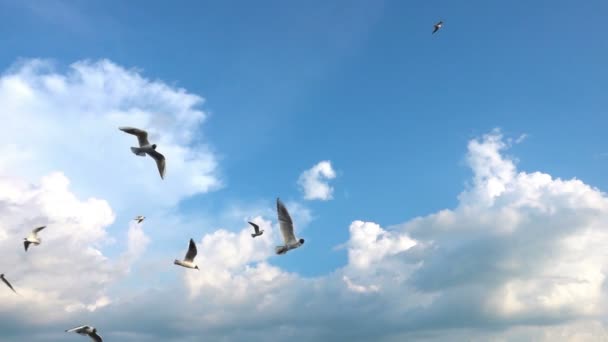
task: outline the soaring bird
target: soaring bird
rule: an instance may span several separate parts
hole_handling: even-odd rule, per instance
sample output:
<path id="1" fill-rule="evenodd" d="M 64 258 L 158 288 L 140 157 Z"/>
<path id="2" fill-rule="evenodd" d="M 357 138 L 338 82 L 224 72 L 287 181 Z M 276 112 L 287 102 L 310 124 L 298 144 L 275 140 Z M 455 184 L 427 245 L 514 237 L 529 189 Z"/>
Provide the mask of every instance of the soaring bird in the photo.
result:
<path id="1" fill-rule="evenodd" d="M 434 25 L 434 29 L 432 33 L 433 34 L 437 32 L 443 25 L 443 21 L 440 21 L 435 24 Z"/>
<path id="2" fill-rule="evenodd" d="M 279 198 L 277 198 L 277 211 L 280 228 L 284 241 L 285 245 L 276 247 L 275 250 L 278 255 L 284 254 L 288 251 L 299 247 L 304 244 L 305 240 L 301 238 L 297 241 L 294 233 L 294 229 L 292 220 L 286 208 Z"/>
<path id="3" fill-rule="evenodd" d="M 42 226 L 34 229 L 32 231 L 28 236 L 27 238 L 24 238 L 24 246 L 26 253 L 31 243 L 32 244 L 36 245 L 40 245 L 41 241 L 40 237 L 39 239 L 37 234 L 47 226 Z"/>
<path id="4" fill-rule="evenodd" d="M 255 233 L 250 235 L 254 238 L 263 234 L 264 230 L 260 230 L 259 226 L 256 224 L 252 222 L 247 222 L 252 226 L 253 226 Z"/>
<path id="5" fill-rule="evenodd" d="M 0 274 L 0 278 L 15 294 L 16 292 L 13 287 L 8 281 L 5 277 L 4 274 Z"/>
<path id="6" fill-rule="evenodd" d="M 138 138 L 139 147 L 131 147 L 131 151 L 136 155 L 140 156 L 144 156 L 147 154 L 154 159 L 157 165 L 161 178 L 164 179 L 166 164 L 165 157 L 160 153 L 156 151 L 157 145 L 155 144 L 150 144 L 148 140 L 148 133 L 144 130 L 139 129 L 130 127 L 119 127 L 119 129 L 127 133 L 134 135 Z"/>
<path id="7" fill-rule="evenodd" d="M 84 325 L 70 329 L 64 331 L 69 332 L 74 332 L 81 335 L 85 336 L 89 336 L 93 341 L 99 342 L 103 342 L 102 338 L 97 334 L 97 329 L 93 327 L 87 325 Z"/>
<path id="8" fill-rule="evenodd" d="M 189 248 L 187 252 L 183 261 L 178 259 L 174 260 L 174 264 L 182 266 L 188 268 L 195 269 L 199 270 L 199 268 L 193 261 L 197 254 L 197 250 L 196 245 L 193 240 L 194 239 L 190 239 L 189 246 Z"/>
<path id="9" fill-rule="evenodd" d="M 133 219 L 139 224 L 144 221 L 145 217 L 146 216 L 142 216 L 141 215 L 137 216 Z"/>

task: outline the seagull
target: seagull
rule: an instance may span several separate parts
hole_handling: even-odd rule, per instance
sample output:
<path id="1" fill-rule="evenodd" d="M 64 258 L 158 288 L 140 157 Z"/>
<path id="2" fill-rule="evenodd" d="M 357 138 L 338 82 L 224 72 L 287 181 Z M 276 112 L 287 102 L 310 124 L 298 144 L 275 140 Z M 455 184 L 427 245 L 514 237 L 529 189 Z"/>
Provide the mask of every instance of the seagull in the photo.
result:
<path id="1" fill-rule="evenodd" d="M 24 246 L 26 253 L 28 249 L 30 244 L 38 245 L 42 242 L 40 238 L 38 238 L 37 234 L 47 226 L 42 226 L 34 229 L 32 231 L 27 238 L 24 238 Z"/>
<path id="2" fill-rule="evenodd" d="M 263 234 L 264 230 L 260 230 L 258 225 L 254 223 L 250 222 L 247 222 L 251 225 L 252 225 L 255 231 L 255 233 L 250 235 L 253 237 L 251 238 L 254 238 Z"/>
<path id="3" fill-rule="evenodd" d="M 199 268 L 193 261 L 197 254 L 197 250 L 196 245 L 193 240 L 194 239 L 190 239 L 188 251 L 185 256 L 185 257 L 183 261 L 179 260 L 174 260 L 174 264 L 182 266 L 188 268 L 196 269 L 199 270 Z"/>
<path id="4" fill-rule="evenodd" d="M 136 220 L 138 224 L 144 221 L 145 217 L 146 216 L 142 216 L 141 215 L 137 216 L 134 218 L 135 222 Z"/>
<path id="5" fill-rule="evenodd" d="M 67 332 L 74 332 L 81 335 L 88 336 L 94 341 L 99 342 L 103 342 L 102 338 L 97 334 L 97 329 L 93 327 L 87 325 L 84 325 L 70 329 L 64 331 Z"/>
<path id="6" fill-rule="evenodd" d="M 0 274 L 0 278 L 12 291 L 16 293 L 16 292 L 12 286 L 5 277 L 4 274 Z"/>
<path id="7" fill-rule="evenodd" d="M 294 233 L 294 229 L 292 220 L 287 210 L 282 202 L 277 197 L 277 211 L 280 228 L 284 240 L 285 246 L 277 246 L 275 249 L 277 255 L 286 254 L 289 250 L 297 248 L 304 244 L 305 240 L 301 238 L 297 241 Z"/>
<path id="8" fill-rule="evenodd" d="M 141 130 L 136 128 L 128 127 L 119 127 L 119 129 L 127 133 L 137 136 L 139 144 L 139 147 L 131 147 L 131 151 L 135 154 L 139 156 L 144 156 L 147 154 L 153 158 L 156 162 L 161 178 L 164 179 L 166 165 L 165 158 L 163 155 L 156 151 L 157 145 L 155 144 L 150 144 L 148 140 L 148 134 L 145 130 Z"/>
<path id="9" fill-rule="evenodd" d="M 441 21 L 437 22 L 434 26 L 434 29 L 432 33 L 433 34 L 437 32 L 443 25 L 443 21 Z"/>

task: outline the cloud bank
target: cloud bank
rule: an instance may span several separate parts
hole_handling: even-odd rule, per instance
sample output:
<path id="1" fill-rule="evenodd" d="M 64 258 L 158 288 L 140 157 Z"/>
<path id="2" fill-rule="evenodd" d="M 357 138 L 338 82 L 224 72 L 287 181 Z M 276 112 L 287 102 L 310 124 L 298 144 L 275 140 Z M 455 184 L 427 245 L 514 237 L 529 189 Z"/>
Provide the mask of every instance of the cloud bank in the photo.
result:
<path id="1" fill-rule="evenodd" d="M 279 238 L 275 215 L 243 217 L 243 225 L 223 228 L 197 237 L 199 273 L 167 265 L 179 280 L 162 286 L 143 286 L 122 291 L 120 296 L 111 291 L 127 275 L 135 259 L 146 259 L 146 247 L 155 241 L 138 225 L 125 226 L 126 248 L 114 258 L 103 253 L 117 238 L 107 232 L 116 220 L 117 212 L 129 212 L 136 207 L 170 209 L 183 198 L 222 187 L 215 155 L 208 146 L 197 140 L 206 115 L 198 109 L 202 98 L 141 76 L 108 61 L 75 63 L 65 71 L 57 71 L 47 61 L 24 61 L 0 77 L 0 268 L 22 296 L 0 289 L 0 328 L 4 341 L 62 341 L 64 329 L 81 323 L 96 325 L 107 341 L 199 341 L 202 335 L 211 340 L 240 341 L 272 338 L 273 341 L 348 340 L 348 341 L 378 341 L 429 340 L 607 340 L 605 280 L 608 244 L 608 196 L 578 179 L 563 180 L 541 172 L 520 171 L 513 159 L 504 155 L 509 146 L 498 130 L 468 142 L 467 163 L 473 172 L 455 207 L 383 228 L 379 223 L 357 220 L 356 213 L 348 227 L 347 263 L 326 276 L 310 278 L 275 267 L 273 248 Z M 124 124 L 146 128 L 170 161 L 166 183 L 160 180 L 152 160 L 134 157 L 128 149 L 136 140 L 116 128 Z M 329 161 L 304 172 L 299 181 L 307 199 L 331 199 L 332 188 L 322 180 L 336 177 Z M 42 246 L 34 246 L 25 254 L 21 241 L 36 224 L 49 226 L 41 234 Z M 254 240 L 244 219 L 252 219 L 266 232 Z M 306 221 L 312 214 L 294 207 Z M 185 253 L 187 236 L 175 256 Z M 306 246 L 292 253 L 308 253 Z"/>

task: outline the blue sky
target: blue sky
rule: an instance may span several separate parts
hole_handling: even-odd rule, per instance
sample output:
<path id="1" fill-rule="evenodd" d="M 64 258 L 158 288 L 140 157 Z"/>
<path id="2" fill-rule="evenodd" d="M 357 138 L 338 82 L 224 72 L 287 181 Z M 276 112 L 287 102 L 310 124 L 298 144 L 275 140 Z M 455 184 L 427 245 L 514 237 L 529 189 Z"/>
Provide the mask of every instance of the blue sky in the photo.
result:
<path id="1" fill-rule="evenodd" d="M 5 81 L 14 76 L 37 91 L 26 96 L 15 83 L 7 82 L 0 114 L 8 128 L 1 142 L 6 153 L 22 150 L 49 157 L 35 165 L 15 157 L 0 165 L 3 175 L 44 188 L 41 178 L 58 171 L 70 181 L 69 191 L 84 202 L 91 197 L 106 201 L 115 218 L 99 217 L 91 230 L 107 232 L 88 242 L 113 261 L 125 256 L 128 265 L 118 277 L 77 298 L 58 295 L 58 303 L 87 302 L 102 292 L 112 304 L 90 311 L 92 321 L 106 310 L 117 313 L 124 299 L 145 295 L 150 288 L 160 291 L 183 285 L 195 299 L 211 285 L 170 265 L 172 260 L 183 255 L 190 236 L 204 247 L 203 239 L 221 229 L 238 235 L 255 216 L 275 226 L 274 200 L 279 195 L 298 219 L 305 246 L 282 257 L 263 254 L 259 244 L 231 271 L 232 281 L 251 269 L 294 275 L 294 293 L 288 298 L 310 295 L 320 300 L 333 293 L 341 274 L 382 287 L 394 256 L 425 260 L 426 269 L 414 272 L 401 289 L 388 290 L 376 301 L 367 297 L 359 313 L 391 300 L 393 294 L 428 288 L 449 254 L 481 240 L 478 234 L 460 236 L 456 241 L 414 227 L 419 217 L 428 221 L 430 232 L 447 223 L 430 218 L 447 208 L 462 216 L 461 221 L 474 226 L 465 210 L 472 195 L 481 204 L 485 192 L 502 198 L 495 203 L 527 203 L 532 189 L 551 188 L 529 208 L 555 208 L 573 214 L 564 230 L 573 233 L 599 227 L 576 220 L 592 209 L 601 211 L 594 218 L 608 216 L 599 202 L 606 201 L 608 149 L 602 135 L 607 124 L 608 50 L 603 23 L 608 6 L 605 1 L 570 2 L 423 1 L 264 1 L 184 2 L 110 1 L 0 1 L 0 63 Z M 587 319 L 589 315 L 548 318 L 530 308 L 519 317 L 461 323 L 463 338 L 487 338 L 485 327 L 500 326 L 507 339 L 533 339 L 546 328 Z M 167 140 L 169 183 L 158 180 L 152 162 L 128 155 L 134 139 L 106 129 L 139 123 Z M 357 248 L 377 250 L 356 244 L 357 229 L 373 231 L 378 224 L 391 252 L 378 258 L 377 272 L 365 273 L 357 262 Z M 297 179 L 321 161 L 330 161 L 336 177 L 325 181 L 333 190 L 332 199 L 306 200 Z M 364 327 L 360 336 L 374 336 L 388 341 L 410 331 L 417 323 L 414 319 L 400 328 L 393 322 L 409 315 L 396 309 L 384 321 L 393 335 L 378 335 Z M 54 152 L 49 146 L 70 146 L 69 133 L 75 128 L 104 154 L 98 157 L 83 147 Z M 38 83 L 46 75 L 65 76 L 69 89 L 83 91 L 72 98 Z M 434 255 L 404 247 L 400 233 L 426 247 L 423 241 L 445 241 Z M 540 222 L 539 236 L 551 233 L 545 210 L 516 222 Z M 232 341 L 265 336 L 263 332 L 228 334 L 216 326 L 209 329 Z M 80 77 L 94 74 L 112 85 L 104 88 L 74 76 L 74 63 L 81 63 Z M 450 320 L 440 300 L 424 317 Z M 575 197 L 572 188 L 585 185 L 596 191 L 587 201 Z M 149 217 L 142 231 L 128 225 L 129 218 L 140 213 Z M 120 154 L 120 168 L 106 174 L 102 161 Z M 146 338 L 128 335 L 104 319 L 105 328 L 115 338 Z M 150 173 L 128 185 L 128 169 L 136 167 Z M 332 289 L 311 294 L 304 285 L 317 280 Z M 147 236 L 129 250 L 128 228 Z M 36 122 L 37 145 L 25 140 L 30 122 Z M 178 341 L 194 336 L 192 330 L 171 327 Z M 494 179 L 516 195 L 495 195 Z M 115 104 L 106 89 L 124 93 L 126 101 Z M 312 327 L 301 338 L 330 338 Z M 554 178 L 550 186 L 533 176 L 537 170 Z M 432 26 L 439 19 L 446 21 L 442 30 L 431 36 Z M 499 246 L 519 241 L 519 237 L 491 240 Z M 192 186 L 200 173 L 209 177 L 207 185 Z M 503 210 L 485 208 L 479 215 L 502 215 Z M 43 60 L 44 66 L 29 72 L 33 59 Z M 447 325 L 429 329 L 440 339 Z M 153 118 L 158 113 L 171 123 L 165 127 Z M 607 317 L 593 312 L 592 325 Z M 43 334 L 49 327 L 24 325 Z M 528 331 L 531 322 L 551 322 Z M 16 216 L 15 224 L 25 226 L 31 222 Z M 588 301 L 599 303 L 605 299 L 604 292 Z M 555 207 L 541 201 L 556 195 Z M 590 207 L 567 206 L 576 199 Z M 113 187 L 110 177 L 120 177 L 122 183 Z M 158 92 L 149 85 L 160 84 L 168 88 Z M 217 260 L 219 269 L 227 265 L 228 260 Z M 182 157 L 180 166 L 173 168 L 172 161 Z M 183 110 L 187 119 L 169 111 Z M 277 235 L 263 243 L 274 246 Z M 530 179 L 517 178 L 517 172 L 524 172 Z M 69 315 L 59 323 L 70 325 Z M 74 113 L 62 116 L 63 107 Z M 193 137 L 180 137 L 184 129 Z M 133 108 L 146 112 L 137 117 Z M 234 308 L 245 311 L 249 303 Z M 230 322 L 219 325 L 230 331 Z M 192 95 L 201 100 L 191 105 Z M 361 293 L 376 293 L 369 287 Z"/>

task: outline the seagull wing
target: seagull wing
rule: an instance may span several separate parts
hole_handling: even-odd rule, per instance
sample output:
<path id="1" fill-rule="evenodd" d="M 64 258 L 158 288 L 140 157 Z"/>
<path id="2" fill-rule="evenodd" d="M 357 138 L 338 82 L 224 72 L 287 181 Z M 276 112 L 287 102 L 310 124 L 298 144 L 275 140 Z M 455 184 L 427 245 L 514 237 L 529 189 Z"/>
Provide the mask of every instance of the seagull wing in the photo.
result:
<path id="1" fill-rule="evenodd" d="M 32 233 L 35 234 L 39 233 L 39 232 L 45 228 L 47 227 L 45 226 L 40 226 L 42 227 L 38 227 L 32 230 Z"/>
<path id="2" fill-rule="evenodd" d="M 148 140 L 148 133 L 144 130 L 139 129 L 130 127 L 119 127 L 119 129 L 127 133 L 134 135 L 138 138 L 139 145 L 140 147 L 145 146 L 150 144 Z"/>
<path id="3" fill-rule="evenodd" d="M 279 198 L 277 198 L 277 211 L 280 228 L 285 244 L 291 244 L 297 242 L 294 234 L 294 229 L 292 220 L 286 208 Z"/>
<path id="4" fill-rule="evenodd" d="M 84 332 L 87 328 L 90 328 L 86 325 L 82 325 L 82 326 L 77 327 L 66 330 L 64 331 L 67 332 L 73 332 L 80 333 Z"/>
<path id="5" fill-rule="evenodd" d="M 433 34 L 437 32 L 439 29 L 439 28 L 436 24 L 434 27 L 433 33 L 432 31 Z"/>
<path id="6" fill-rule="evenodd" d="M 31 242 L 27 241 L 24 241 L 24 245 L 25 251 L 27 251 Z"/>
<path id="7" fill-rule="evenodd" d="M 166 164 L 165 157 L 160 153 L 155 150 L 151 150 L 153 151 L 147 152 L 156 162 L 161 178 L 162 179 L 164 179 Z"/>
<path id="8" fill-rule="evenodd" d="M 8 280 L 5 279 L 4 275 L 1 276 L 3 277 L 0 277 L 5 284 L 14 292 L 16 293 L 16 292 L 13 287 L 8 281 Z"/>
<path id="9" fill-rule="evenodd" d="M 196 245 L 193 240 L 194 239 L 190 239 L 188 252 L 186 253 L 185 258 L 184 260 L 187 261 L 191 262 L 193 261 L 197 254 L 197 249 Z"/>
<path id="10" fill-rule="evenodd" d="M 258 225 L 254 223 L 250 222 L 248 222 L 249 224 L 253 226 L 254 229 L 256 234 L 259 233 L 260 230 Z"/>
<path id="11" fill-rule="evenodd" d="M 102 338 L 96 333 L 90 333 L 89 336 L 94 341 L 99 342 L 103 342 Z"/>

